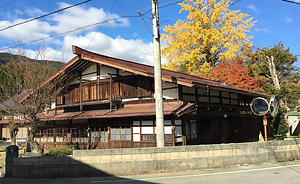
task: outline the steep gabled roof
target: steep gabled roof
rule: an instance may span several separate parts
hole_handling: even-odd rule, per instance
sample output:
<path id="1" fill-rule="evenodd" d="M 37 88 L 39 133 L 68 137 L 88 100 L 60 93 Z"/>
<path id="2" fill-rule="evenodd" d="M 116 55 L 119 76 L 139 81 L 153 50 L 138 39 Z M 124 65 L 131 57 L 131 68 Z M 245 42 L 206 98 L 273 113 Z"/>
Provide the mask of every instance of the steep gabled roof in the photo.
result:
<path id="1" fill-rule="evenodd" d="M 150 77 L 154 77 L 154 67 L 147 65 L 124 60 L 103 55 L 91 52 L 83 49 L 76 46 L 72 46 L 73 53 L 78 55 L 67 63 L 59 70 L 42 83 L 41 86 L 44 85 L 59 76 L 62 76 L 69 81 L 73 80 L 78 74 L 87 68 L 93 63 L 97 63 L 129 72 L 139 75 Z M 258 93 L 222 84 L 215 81 L 199 77 L 181 73 L 162 69 L 162 80 L 168 82 L 176 83 L 184 86 L 193 87 L 208 87 L 212 89 L 216 89 L 220 90 L 250 95 L 253 96 L 267 96 L 266 94 Z"/>

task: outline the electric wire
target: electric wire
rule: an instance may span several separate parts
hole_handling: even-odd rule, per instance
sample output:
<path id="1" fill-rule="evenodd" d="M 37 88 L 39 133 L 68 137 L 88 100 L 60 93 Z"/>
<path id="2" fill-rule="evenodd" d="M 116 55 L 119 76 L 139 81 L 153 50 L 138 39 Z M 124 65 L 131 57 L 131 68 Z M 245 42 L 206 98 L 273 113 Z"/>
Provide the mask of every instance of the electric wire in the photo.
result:
<path id="1" fill-rule="evenodd" d="M 86 1 L 73 5 L 63 8 L 47 14 L 45 14 L 41 16 L 34 18 L 18 23 L 14 24 L 4 28 L 0 29 L 0 31 L 3 31 L 11 28 L 17 26 L 30 22 L 36 20 L 40 19 L 53 14 L 63 11 L 76 6 L 92 1 L 90 0 L 86 0 Z"/>
<path id="2" fill-rule="evenodd" d="M 97 33 L 101 28 L 103 24 L 104 23 L 100 24 L 95 33 L 93 37 L 88 45 L 86 49 L 88 49 L 91 44 L 92 43 L 94 39 L 97 34 Z M 110 13 L 115 4 L 116 4 L 117 0 L 115 0 L 112 6 L 109 11 L 106 15 L 104 19 L 104 22 Z"/>
<path id="3" fill-rule="evenodd" d="M 295 1 L 287 0 L 282 0 L 282 1 L 295 4 L 300 5 L 300 3 Z"/>
<path id="4" fill-rule="evenodd" d="M 5 47 L 8 48 L 13 48 L 26 45 L 36 42 L 45 40 L 51 38 L 55 37 L 60 36 L 71 33 L 84 29 L 92 27 L 97 25 L 107 23 L 105 22 L 113 21 L 129 17 L 140 17 L 138 16 L 124 16 L 122 17 L 121 17 L 110 19 L 105 20 L 101 22 L 99 22 L 89 25 L 77 28 L 76 29 L 63 32 L 55 34 L 42 38 L 34 40 L 20 44 L 14 45 L 15 46 Z"/>
<path id="5" fill-rule="evenodd" d="M 113 21 L 121 19 L 128 18 L 140 17 L 140 15 L 130 15 L 131 14 L 135 13 L 138 11 L 135 11 L 124 14 L 122 16 L 115 18 L 108 19 L 103 21 L 88 25 L 71 30 L 55 34 L 42 38 L 41 38 L 27 42 L 21 43 L 11 46 L 2 48 L 1 50 L 5 50 L 6 49 L 19 47 L 37 42 L 42 41 L 47 39 L 56 37 L 71 33 L 92 27 L 97 25 L 107 23 L 105 22 Z M 177 4 L 180 2 L 184 1 L 182 0 L 174 2 L 175 1 L 173 1 L 166 3 L 163 5 L 158 7 L 161 8 L 165 8 L 165 7 Z M 150 10 L 145 13 L 141 14 L 142 15 L 144 15 L 150 12 L 151 10 L 151 6 L 150 9 Z M 149 8 L 144 8 L 139 11 L 141 11 L 149 9 Z M 92 0 L 88 0 L 90 1 Z"/>
<path id="6" fill-rule="evenodd" d="M 18 0 L 14 0 L 1 6 L 0 7 L 1 8 L 2 8 L 11 4 L 17 1 Z"/>
<path id="7" fill-rule="evenodd" d="M 139 11 L 137 11 L 145 24 L 153 37 L 153 33 L 152 30 L 151 30 L 143 17 L 143 13 L 142 15 Z"/>

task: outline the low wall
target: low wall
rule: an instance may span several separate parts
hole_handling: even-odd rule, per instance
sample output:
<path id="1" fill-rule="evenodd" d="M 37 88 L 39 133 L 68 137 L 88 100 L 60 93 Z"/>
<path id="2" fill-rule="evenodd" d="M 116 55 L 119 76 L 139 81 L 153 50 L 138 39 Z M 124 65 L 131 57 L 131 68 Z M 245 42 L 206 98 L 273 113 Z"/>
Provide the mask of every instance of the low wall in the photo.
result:
<path id="1" fill-rule="evenodd" d="M 78 177 L 101 176 L 117 176 L 148 173 L 181 171 L 194 170 L 200 170 L 206 168 L 217 168 L 241 164 L 258 164 L 296 160 L 300 160 L 300 139 L 290 139 L 292 140 L 265 142 L 261 143 L 257 142 L 253 143 L 219 144 L 213 145 L 181 146 L 176 147 L 154 148 L 137 148 L 101 150 L 78 150 L 74 151 L 73 156 L 63 157 L 31 157 L 25 158 L 17 157 L 13 159 L 12 169 L 7 172 L 8 176 L 15 177 L 30 177 L 34 178 L 55 177 Z"/>

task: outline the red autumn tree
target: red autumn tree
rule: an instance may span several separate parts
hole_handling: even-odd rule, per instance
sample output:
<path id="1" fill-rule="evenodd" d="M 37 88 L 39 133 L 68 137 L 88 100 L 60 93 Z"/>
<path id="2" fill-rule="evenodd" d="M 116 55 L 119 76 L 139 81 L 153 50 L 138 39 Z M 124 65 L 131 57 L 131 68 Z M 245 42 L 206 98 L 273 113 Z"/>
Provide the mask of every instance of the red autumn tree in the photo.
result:
<path id="1" fill-rule="evenodd" d="M 244 65 L 243 61 L 232 61 L 228 62 L 222 62 L 217 65 L 214 69 L 212 73 L 212 77 L 224 84 L 232 85 L 232 86 L 249 90 L 253 90 L 262 87 L 262 78 L 254 77 L 252 77 L 250 70 Z"/>

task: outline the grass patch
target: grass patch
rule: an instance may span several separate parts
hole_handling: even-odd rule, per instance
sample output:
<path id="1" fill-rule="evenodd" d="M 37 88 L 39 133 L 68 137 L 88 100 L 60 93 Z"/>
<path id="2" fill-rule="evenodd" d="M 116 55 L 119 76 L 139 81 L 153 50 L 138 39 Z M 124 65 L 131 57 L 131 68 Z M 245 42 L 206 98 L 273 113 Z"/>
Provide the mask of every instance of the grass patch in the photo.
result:
<path id="1" fill-rule="evenodd" d="M 0 152 L 5 152 L 6 151 L 6 147 L 8 146 L 0 146 Z"/>
<path id="2" fill-rule="evenodd" d="M 46 156 L 64 156 L 71 155 L 73 154 L 73 150 L 74 149 L 70 148 L 56 147 L 58 148 L 53 148 L 48 151 L 49 152 L 44 155 Z"/>

